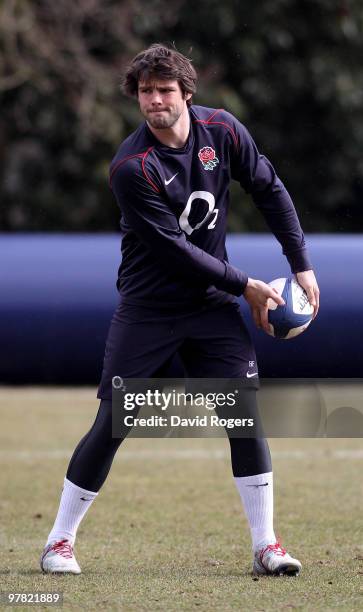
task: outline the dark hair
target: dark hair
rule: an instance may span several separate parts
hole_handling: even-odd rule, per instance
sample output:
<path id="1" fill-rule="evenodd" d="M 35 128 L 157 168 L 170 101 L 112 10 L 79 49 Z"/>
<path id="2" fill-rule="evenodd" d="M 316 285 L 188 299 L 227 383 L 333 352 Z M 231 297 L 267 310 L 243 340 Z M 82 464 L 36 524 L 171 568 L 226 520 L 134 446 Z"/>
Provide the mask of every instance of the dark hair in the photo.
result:
<path id="1" fill-rule="evenodd" d="M 125 94 L 129 96 L 137 96 L 139 81 L 146 81 L 155 78 L 163 80 L 177 80 L 183 93 L 196 93 L 196 88 L 197 74 L 189 59 L 174 49 L 158 43 L 154 43 L 148 48 L 135 56 L 127 68 L 125 74 L 122 84 L 122 88 Z M 188 105 L 192 105 L 192 99 L 186 101 Z"/>

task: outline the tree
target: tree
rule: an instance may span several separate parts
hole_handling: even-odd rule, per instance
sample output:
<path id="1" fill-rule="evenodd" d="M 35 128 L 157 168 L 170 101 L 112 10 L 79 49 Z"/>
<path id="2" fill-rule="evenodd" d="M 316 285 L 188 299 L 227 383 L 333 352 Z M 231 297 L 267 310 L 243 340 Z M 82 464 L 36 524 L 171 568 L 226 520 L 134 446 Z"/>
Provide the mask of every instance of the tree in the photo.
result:
<path id="1" fill-rule="evenodd" d="M 271 159 L 292 195 L 306 231 L 360 231 L 362 224 L 363 166 L 361 161 L 363 130 L 360 115 L 363 102 L 363 38 L 362 34 L 363 8 L 358 0 L 262 0 L 258 2 L 230 0 L 193 2 L 189 0 L 108 1 L 86 0 L 0 0 L 0 89 L 2 96 L 0 126 L 2 189 L 1 226 L 9 230 L 108 230 L 117 228 L 118 211 L 106 186 L 109 163 L 119 143 L 140 121 L 137 105 L 121 96 L 118 85 L 125 63 L 137 52 L 154 41 L 170 42 L 192 58 L 201 76 L 196 103 L 228 108 L 250 129 L 260 149 Z M 264 229 L 261 217 L 236 187 L 232 191 L 231 230 Z"/>

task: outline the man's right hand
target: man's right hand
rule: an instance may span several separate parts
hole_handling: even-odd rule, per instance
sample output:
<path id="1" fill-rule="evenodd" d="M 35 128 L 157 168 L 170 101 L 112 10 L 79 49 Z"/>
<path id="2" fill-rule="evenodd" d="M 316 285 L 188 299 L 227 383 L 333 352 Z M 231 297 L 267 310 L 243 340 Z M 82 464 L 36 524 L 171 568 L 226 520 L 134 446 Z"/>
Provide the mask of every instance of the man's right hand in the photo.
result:
<path id="1" fill-rule="evenodd" d="M 254 321 L 257 327 L 262 329 L 267 333 L 269 333 L 268 310 L 267 302 L 270 297 L 274 301 L 279 305 L 284 305 L 285 303 L 281 296 L 267 284 L 262 281 L 251 278 L 248 278 L 248 282 L 243 295 L 250 307 Z"/>

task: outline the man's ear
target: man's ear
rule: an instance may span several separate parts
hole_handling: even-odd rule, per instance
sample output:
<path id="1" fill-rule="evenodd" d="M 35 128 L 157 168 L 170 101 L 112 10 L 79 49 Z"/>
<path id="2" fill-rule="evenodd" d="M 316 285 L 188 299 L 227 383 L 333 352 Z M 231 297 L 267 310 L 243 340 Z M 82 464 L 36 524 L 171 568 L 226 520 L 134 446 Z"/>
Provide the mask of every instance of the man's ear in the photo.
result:
<path id="1" fill-rule="evenodd" d="M 192 97 L 192 93 L 188 92 L 184 92 L 184 97 L 185 101 L 187 101 L 191 99 Z"/>

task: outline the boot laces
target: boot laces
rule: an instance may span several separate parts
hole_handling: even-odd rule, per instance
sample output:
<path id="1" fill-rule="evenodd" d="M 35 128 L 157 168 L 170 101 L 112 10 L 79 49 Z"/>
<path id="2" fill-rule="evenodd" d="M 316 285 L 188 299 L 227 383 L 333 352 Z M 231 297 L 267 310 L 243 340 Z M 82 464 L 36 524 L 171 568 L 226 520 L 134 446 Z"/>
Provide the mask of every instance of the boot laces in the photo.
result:
<path id="1" fill-rule="evenodd" d="M 56 542 L 52 545 L 51 550 L 53 550 L 58 554 L 64 557 L 69 559 L 73 557 L 73 550 L 72 545 L 68 542 L 69 541 L 65 539 L 60 541 Z"/>
<path id="2" fill-rule="evenodd" d="M 270 551 L 279 556 L 283 557 L 286 553 L 287 551 L 281 545 L 279 541 L 278 541 L 274 544 L 267 545 L 261 552 L 260 555 L 260 559 L 262 562 L 263 557 L 267 551 Z"/>

